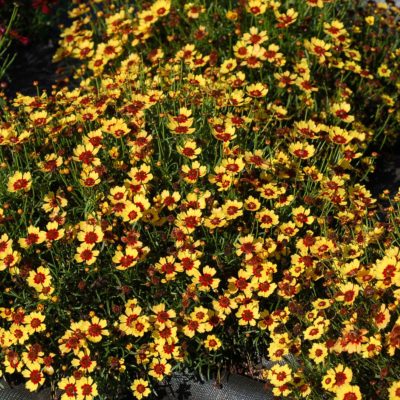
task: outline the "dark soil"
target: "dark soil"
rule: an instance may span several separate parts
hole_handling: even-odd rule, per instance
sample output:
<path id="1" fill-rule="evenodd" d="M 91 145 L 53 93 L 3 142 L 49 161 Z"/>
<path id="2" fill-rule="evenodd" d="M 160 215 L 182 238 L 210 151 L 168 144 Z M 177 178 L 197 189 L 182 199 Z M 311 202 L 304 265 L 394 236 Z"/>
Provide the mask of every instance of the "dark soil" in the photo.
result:
<path id="1" fill-rule="evenodd" d="M 400 186 L 400 139 L 395 143 L 390 145 L 386 144 L 382 150 L 378 151 L 379 155 L 374 173 L 369 176 L 368 181 L 366 185 L 374 197 L 377 197 L 386 189 L 390 191 L 390 195 L 394 195 L 398 190 Z"/>

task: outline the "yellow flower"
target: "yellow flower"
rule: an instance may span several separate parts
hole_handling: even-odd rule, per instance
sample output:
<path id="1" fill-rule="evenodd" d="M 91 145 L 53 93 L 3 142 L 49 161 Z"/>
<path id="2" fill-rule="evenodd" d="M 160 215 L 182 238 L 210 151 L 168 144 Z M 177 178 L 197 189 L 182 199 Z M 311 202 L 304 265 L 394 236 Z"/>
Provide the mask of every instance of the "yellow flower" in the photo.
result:
<path id="1" fill-rule="evenodd" d="M 317 364 L 324 362 L 325 359 L 328 354 L 328 351 L 326 346 L 325 343 L 313 343 L 310 349 L 308 354 L 311 360 L 312 360 Z"/>
<path id="2" fill-rule="evenodd" d="M 77 383 L 78 399 L 87 400 L 92 400 L 96 398 L 97 395 L 98 397 L 97 385 L 90 376 L 86 376 L 88 377 L 83 377 L 77 381 Z"/>
<path id="3" fill-rule="evenodd" d="M 353 374 L 351 369 L 340 363 L 334 368 L 330 368 L 326 373 L 323 378 L 321 383 L 323 388 L 331 392 L 338 392 L 339 388 L 347 386 L 351 381 L 353 377 Z"/>
<path id="4" fill-rule="evenodd" d="M 31 312 L 30 314 L 26 316 L 25 321 L 25 326 L 27 329 L 30 335 L 34 333 L 35 332 L 41 332 L 46 331 L 46 325 L 43 323 L 45 319 L 45 315 L 42 314 L 38 312 Z"/>
<path id="5" fill-rule="evenodd" d="M 241 237 L 239 238 L 239 242 L 234 244 L 237 250 L 236 249 L 236 253 L 239 257 L 243 254 L 245 254 L 245 259 L 251 259 L 255 253 L 260 252 L 263 246 L 263 243 L 261 239 L 256 239 L 251 235 L 246 235 L 248 236 Z"/>
<path id="6" fill-rule="evenodd" d="M 353 135 L 348 131 L 337 126 L 333 126 L 329 128 L 329 137 L 332 141 L 333 142 L 337 144 L 342 145 L 346 144 L 353 139 Z M 342 113 L 339 117 L 343 119 L 347 118 L 345 115 L 346 111 L 342 110 L 340 110 L 340 105 L 335 105 L 337 106 L 336 108 L 332 108 L 332 111 L 337 113 L 335 114 Z M 345 122 L 349 122 L 351 121 L 347 121 Z"/>
<path id="7" fill-rule="evenodd" d="M 213 300 L 212 304 L 215 311 L 217 311 L 220 316 L 223 315 L 228 315 L 233 311 L 231 310 L 237 308 L 237 305 L 235 301 L 227 295 L 225 294 L 220 296 L 219 296 L 217 300 Z"/>
<path id="8" fill-rule="evenodd" d="M 365 16 L 365 20 L 367 24 L 371 26 L 374 25 L 375 21 L 375 17 L 373 16 L 367 16 L 366 18 Z"/>
<path id="9" fill-rule="evenodd" d="M 174 262 L 176 261 L 174 257 L 175 256 L 168 256 L 166 257 L 161 257 L 157 263 L 155 265 L 155 269 L 161 273 L 161 274 L 166 278 L 161 281 L 166 282 L 172 280 L 174 280 L 178 272 L 182 272 L 183 270 L 182 266 L 178 263 Z"/>
<path id="10" fill-rule="evenodd" d="M 18 171 L 13 174 L 13 175 L 9 177 L 7 187 L 9 192 L 13 193 L 21 191 L 25 191 L 26 192 L 30 190 L 32 183 L 32 177 L 30 173 L 31 172 L 25 172 L 25 173 Z"/>
<path id="11" fill-rule="evenodd" d="M 143 379 L 135 379 L 131 385 L 130 387 L 136 399 L 140 400 L 147 397 L 151 394 L 151 390 L 149 387 L 149 382 Z"/>
<path id="12" fill-rule="evenodd" d="M 87 265 L 91 265 L 96 261 L 98 254 L 99 256 L 99 251 L 93 249 L 93 245 L 90 245 L 83 243 L 76 249 L 77 253 L 75 255 L 74 259 L 79 263 L 84 263 Z"/>
<path id="13" fill-rule="evenodd" d="M 128 202 L 128 203 L 121 214 L 123 221 L 133 224 L 142 218 L 143 214 L 139 207 L 131 202 Z"/>
<path id="14" fill-rule="evenodd" d="M 221 74 L 226 74 L 233 71 L 237 66 L 237 62 L 236 59 L 231 58 L 226 60 L 221 64 L 220 71 Z"/>
<path id="15" fill-rule="evenodd" d="M 245 201 L 245 203 L 244 208 L 249 211 L 256 211 L 260 208 L 261 204 L 259 200 L 256 198 L 252 196 L 249 196 Z"/>
<path id="16" fill-rule="evenodd" d="M 205 266 L 201 272 L 197 270 L 194 273 L 193 279 L 192 280 L 194 284 L 196 284 L 199 290 L 207 292 L 211 290 L 212 289 L 217 289 L 219 285 L 220 281 L 221 280 L 214 277 L 216 273 L 216 269 L 208 266 Z"/>
<path id="17" fill-rule="evenodd" d="M 171 5 L 171 1 L 169 0 L 157 0 L 152 4 L 151 8 L 151 12 L 159 18 L 167 15 L 170 11 Z"/>
<path id="18" fill-rule="evenodd" d="M 109 120 L 105 120 L 102 125 L 102 131 L 103 131 L 110 134 L 115 137 L 118 138 L 122 137 L 126 135 L 130 132 L 130 130 L 124 120 L 113 117 Z"/>
<path id="19" fill-rule="evenodd" d="M 196 142 L 193 140 L 186 140 L 182 145 L 178 145 L 177 148 L 178 153 L 190 159 L 196 159 L 197 157 L 201 152 L 201 148 L 197 146 Z"/>
<path id="20" fill-rule="evenodd" d="M 350 123 L 354 121 L 354 117 L 355 116 L 349 115 L 350 109 L 351 108 L 350 104 L 345 102 L 340 102 L 342 103 L 335 103 L 331 106 L 330 110 L 331 114 L 339 118 L 345 122 Z"/>
<path id="21" fill-rule="evenodd" d="M 87 165 L 99 165 L 100 161 L 96 156 L 100 149 L 99 147 L 94 147 L 90 142 L 83 145 L 79 145 L 74 149 L 73 154 L 73 160 L 81 163 Z"/>
<path id="22" fill-rule="evenodd" d="M 13 343 L 14 344 L 24 344 L 29 338 L 31 330 L 29 326 L 24 325 L 20 325 L 14 324 L 10 327 L 9 332 L 9 336 Z"/>
<path id="23" fill-rule="evenodd" d="M 320 339 L 324 332 L 323 326 L 313 325 L 309 327 L 304 331 L 304 339 L 307 340 L 315 340 Z"/>
<path id="24" fill-rule="evenodd" d="M 200 165 L 199 161 L 195 161 L 190 165 L 192 166 L 186 165 L 182 165 L 181 169 L 183 178 L 185 182 L 192 184 L 197 183 L 198 179 L 205 176 L 207 171 L 207 167 L 205 166 Z"/>
<path id="25" fill-rule="evenodd" d="M 48 173 L 56 171 L 57 168 L 61 166 L 63 162 L 63 158 L 61 156 L 57 156 L 57 154 L 47 154 L 45 157 L 44 161 L 42 161 L 38 162 L 38 166 L 42 172 L 46 172 Z"/>
<path id="26" fill-rule="evenodd" d="M 232 220 L 237 218 L 243 215 L 243 203 L 239 201 L 235 200 L 227 200 L 223 206 L 222 205 L 222 210 L 227 220 Z"/>
<path id="27" fill-rule="evenodd" d="M 39 228 L 31 225 L 27 227 L 27 236 L 24 238 L 20 238 L 18 241 L 19 245 L 24 249 L 26 249 L 33 245 L 38 244 L 40 244 L 44 242 L 46 238 L 45 232 L 40 230 Z"/>
<path id="28" fill-rule="evenodd" d="M 392 383 L 389 388 L 389 396 L 388 400 L 399 400 L 400 398 L 400 380 L 392 382 Z"/>
<path id="29" fill-rule="evenodd" d="M 297 19 L 298 15 L 298 13 L 295 9 L 291 8 L 290 8 L 285 12 L 287 13 L 280 13 L 278 9 L 274 10 L 275 16 L 278 22 L 277 26 L 280 28 L 285 28 L 290 25 L 294 23 Z"/>
<path id="30" fill-rule="evenodd" d="M 295 156 L 301 159 L 307 159 L 311 157 L 315 154 L 315 147 L 305 142 L 296 142 L 289 145 L 289 152 Z"/>
<path id="31" fill-rule="evenodd" d="M 227 19 L 233 21 L 237 20 L 238 17 L 238 13 L 234 11 L 227 11 L 225 15 Z"/>
<path id="32" fill-rule="evenodd" d="M 264 84 L 260 83 L 255 83 L 248 85 L 246 88 L 247 93 L 252 97 L 257 98 L 261 98 L 267 95 L 268 91 L 268 87 Z"/>
<path id="33" fill-rule="evenodd" d="M 221 347 L 222 343 L 218 338 L 217 336 L 213 335 L 207 335 L 206 339 L 203 342 L 205 348 L 210 351 L 215 351 L 219 348 Z"/>
<path id="34" fill-rule="evenodd" d="M 344 24 L 340 21 L 338 20 L 334 20 L 330 22 L 324 22 L 323 27 L 324 25 L 324 32 L 328 34 L 333 37 L 337 37 L 338 36 L 343 35 L 347 32 L 344 28 Z"/>
<path id="35" fill-rule="evenodd" d="M 239 320 L 239 325 L 246 325 L 255 326 L 257 322 L 258 319 L 260 318 L 259 309 L 258 303 L 255 301 L 251 301 L 251 302 L 245 305 L 241 305 L 235 315 Z"/>
<path id="36" fill-rule="evenodd" d="M 196 19 L 199 18 L 200 14 L 205 12 L 205 7 L 201 5 L 197 5 L 194 3 L 189 2 L 191 3 L 187 3 L 184 5 L 184 9 L 186 12 L 188 17 L 192 19 Z"/>
<path id="37" fill-rule="evenodd" d="M 64 392 L 61 396 L 60 400 L 67 400 L 76 399 L 76 397 L 78 393 L 77 381 L 76 381 L 75 377 L 71 376 L 72 377 L 65 377 L 61 379 L 58 383 L 58 388 Z"/>
<path id="38" fill-rule="evenodd" d="M 306 0 L 307 3 L 310 7 L 314 7 L 323 8 L 324 4 L 324 0 Z"/>
<path id="39" fill-rule="evenodd" d="M 310 40 L 312 41 L 306 40 L 305 41 L 305 48 L 318 57 L 320 63 L 324 62 L 327 57 L 331 57 L 333 55 L 329 51 L 331 47 L 331 44 L 327 43 L 324 41 L 320 39 L 314 37 Z"/>
<path id="40" fill-rule="evenodd" d="M 256 218 L 258 222 L 259 220 L 260 226 L 260 227 L 264 229 L 268 229 L 278 224 L 279 222 L 279 218 L 277 214 L 276 215 L 274 211 L 263 208 L 258 212 L 256 214 Z"/>
<path id="41" fill-rule="evenodd" d="M 101 181 L 98 173 L 93 170 L 82 170 L 81 175 L 79 181 L 82 186 L 88 187 L 92 187 L 98 185 Z"/>
<path id="42" fill-rule="evenodd" d="M 71 365 L 84 373 L 84 374 L 93 372 L 96 367 L 97 363 L 90 356 L 90 352 L 87 350 L 83 351 L 79 351 L 76 355 L 76 358 L 72 359 L 71 361 Z"/>
<path id="43" fill-rule="evenodd" d="M 337 389 L 335 400 L 350 400 L 348 399 L 355 400 L 360 400 L 362 399 L 362 395 L 359 387 L 354 385 L 347 384 Z"/>
<path id="44" fill-rule="evenodd" d="M 47 124 L 52 118 L 53 117 L 49 117 L 47 111 L 43 110 L 41 111 L 36 111 L 30 114 L 29 118 L 33 123 L 35 127 L 41 127 Z"/>
<path id="45" fill-rule="evenodd" d="M 268 373 L 268 378 L 272 385 L 276 387 L 280 387 L 286 383 L 291 382 L 293 378 L 292 376 L 292 372 L 291 368 L 287 365 L 276 365 L 272 366 Z"/>
<path id="46" fill-rule="evenodd" d="M 358 295 L 360 290 L 360 287 L 356 284 L 349 282 L 347 282 L 347 283 L 339 285 L 338 288 L 338 292 L 336 296 L 336 300 L 339 301 L 343 302 L 346 304 L 353 304 L 353 303 Z"/>
<path id="47" fill-rule="evenodd" d="M 202 220 L 202 211 L 199 209 L 190 209 L 186 212 L 182 212 L 178 214 L 176 219 L 175 222 L 176 225 L 185 232 L 189 234 L 193 233 L 197 227 L 201 224 Z"/>
<path id="48" fill-rule="evenodd" d="M 112 259 L 113 262 L 117 265 L 116 269 L 121 270 L 125 270 L 132 267 L 132 266 L 136 265 L 138 258 L 138 250 L 130 246 L 126 248 L 124 252 L 117 250 L 114 255 Z"/>
<path id="49" fill-rule="evenodd" d="M 266 12 L 267 6 L 266 2 L 263 0 L 248 0 L 246 3 L 246 10 L 250 13 L 256 16 L 263 14 Z"/>
<path id="50" fill-rule="evenodd" d="M 89 322 L 89 324 L 87 330 L 87 337 L 89 341 L 96 343 L 100 342 L 102 340 L 103 336 L 108 336 L 110 332 L 106 329 L 107 323 L 107 321 L 96 316 L 93 316 Z"/>
<path id="51" fill-rule="evenodd" d="M 45 379 L 44 375 L 41 370 L 41 367 L 39 363 L 36 363 L 31 365 L 26 369 L 22 370 L 22 374 L 27 380 L 25 386 L 29 391 L 33 392 L 37 390 L 44 383 Z"/>
<path id="52" fill-rule="evenodd" d="M 29 271 L 29 276 L 28 274 L 27 281 L 28 285 L 34 288 L 39 290 L 43 287 L 48 286 L 51 284 L 51 280 L 52 280 L 50 271 L 49 269 L 42 266 L 40 266 L 35 270 L 33 270 Z"/>
<path id="53" fill-rule="evenodd" d="M 149 371 L 148 374 L 153 377 L 160 381 L 164 379 L 164 377 L 170 374 L 172 366 L 166 360 L 154 358 L 149 367 Z"/>
<path id="54" fill-rule="evenodd" d="M 378 69 L 378 75 L 381 77 L 390 77 L 391 73 L 391 70 L 389 69 L 387 64 L 383 63 L 383 65 L 382 63 Z"/>
<path id="55" fill-rule="evenodd" d="M 213 209 L 211 215 L 205 218 L 204 221 L 204 226 L 205 226 L 211 230 L 218 228 L 224 227 L 227 223 L 224 212 L 223 212 L 221 208 L 217 208 L 219 209 Z"/>
<path id="56" fill-rule="evenodd" d="M 303 227 L 304 223 L 309 225 L 313 223 L 314 219 L 314 217 L 310 215 L 310 209 L 306 209 L 302 206 L 298 207 L 294 208 L 293 207 L 292 212 L 293 219 L 297 227 Z"/>

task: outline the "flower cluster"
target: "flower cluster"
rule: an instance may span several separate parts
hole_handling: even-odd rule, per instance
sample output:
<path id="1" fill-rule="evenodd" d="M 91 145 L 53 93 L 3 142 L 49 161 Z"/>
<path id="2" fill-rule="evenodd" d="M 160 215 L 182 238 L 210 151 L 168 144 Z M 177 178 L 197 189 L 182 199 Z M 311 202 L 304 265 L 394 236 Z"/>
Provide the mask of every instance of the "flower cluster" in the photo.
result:
<path id="1" fill-rule="evenodd" d="M 138 400 L 147 397 L 176 370 L 188 368 L 201 373 L 236 367 L 251 372 L 262 357 L 284 362 L 256 374 L 280 398 L 353 400 L 373 398 L 400 399 L 400 365 L 396 361 L 400 351 L 400 193 L 385 192 L 377 199 L 364 180 L 374 170 L 377 146 L 396 137 L 399 128 L 400 48 L 396 48 L 400 29 L 397 7 L 351 0 L 298 0 L 290 2 L 255 0 L 186 3 L 179 0 L 156 0 L 152 2 L 78 1 L 69 14 L 72 24 L 63 31 L 55 60 L 73 59 L 75 84 L 33 97 L 21 95 L 7 101 L 0 127 L 0 260 L 1 288 L 0 366 L 7 379 L 23 375 L 30 391 L 53 382 L 63 400 L 110 398 L 128 388 Z"/>

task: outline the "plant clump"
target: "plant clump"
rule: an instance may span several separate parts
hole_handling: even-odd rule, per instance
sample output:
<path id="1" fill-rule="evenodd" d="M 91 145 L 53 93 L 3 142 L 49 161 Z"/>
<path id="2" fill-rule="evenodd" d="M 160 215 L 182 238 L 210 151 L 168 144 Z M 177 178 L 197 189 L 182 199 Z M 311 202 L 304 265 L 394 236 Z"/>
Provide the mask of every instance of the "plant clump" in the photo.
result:
<path id="1" fill-rule="evenodd" d="M 74 1 L 54 59 L 70 61 L 76 68 L 69 85 L 33 96 L 18 95 L 13 99 L 3 99 L 0 130 L 0 263 L 1 288 L 0 367 L 7 380 L 23 379 L 31 392 L 47 384 L 60 391 L 61 399 L 114 399 L 127 388 L 135 399 L 148 398 L 176 371 L 185 370 L 214 376 L 224 369 L 239 370 L 263 380 L 277 398 L 346 400 L 400 398 L 400 312 L 399 194 L 386 191 L 376 199 L 366 184 L 381 145 L 396 139 L 399 128 L 399 10 L 392 2 L 377 4 L 361 0 L 329 0 L 151 1 Z M 287 363 L 256 372 L 254 367 L 262 357 Z"/>

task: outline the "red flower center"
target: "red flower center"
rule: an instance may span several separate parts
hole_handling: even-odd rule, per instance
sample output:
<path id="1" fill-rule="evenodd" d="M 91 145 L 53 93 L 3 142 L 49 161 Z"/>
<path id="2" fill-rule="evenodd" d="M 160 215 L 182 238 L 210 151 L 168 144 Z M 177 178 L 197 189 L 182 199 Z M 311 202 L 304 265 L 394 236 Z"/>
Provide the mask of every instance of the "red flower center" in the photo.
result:
<path id="1" fill-rule="evenodd" d="M 30 378 L 31 382 L 35 384 L 39 384 L 42 378 L 42 375 L 40 371 L 38 370 L 33 370 L 32 372 L 31 370 Z"/>

